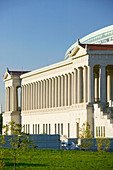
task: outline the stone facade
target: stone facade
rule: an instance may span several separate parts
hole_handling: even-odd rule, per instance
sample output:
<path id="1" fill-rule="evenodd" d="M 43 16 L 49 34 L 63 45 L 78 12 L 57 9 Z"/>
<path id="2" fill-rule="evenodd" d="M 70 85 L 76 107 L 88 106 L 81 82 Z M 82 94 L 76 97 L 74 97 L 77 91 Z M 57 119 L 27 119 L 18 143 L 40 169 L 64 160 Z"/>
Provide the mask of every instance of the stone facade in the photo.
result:
<path id="1" fill-rule="evenodd" d="M 113 45 L 96 45 L 88 44 L 90 45 L 81 44 L 77 40 L 77 44 L 67 60 L 30 72 L 12 72 L 7 70 L 4 78 L 6 90 L 6 111 L 3 115 L 3 125 L 8 121 L 15 120 L 18 124 L 20 121 L 23 126 L 23 130 L 31 134 L 39 134 L 43 133 L 52 134 L 58 134 L 67 136 L 69 138 L 75 138 L 79 137 L 79 129 L 85 121 L 89 122 L 95 138 L 96 137 L 101 136 L 108 137 L 113 137 L 113 107 L 112 103 L 113 97 Z M 21 112 L 18 108 L 18 104 L 17 89 L 21 86 Z"/>

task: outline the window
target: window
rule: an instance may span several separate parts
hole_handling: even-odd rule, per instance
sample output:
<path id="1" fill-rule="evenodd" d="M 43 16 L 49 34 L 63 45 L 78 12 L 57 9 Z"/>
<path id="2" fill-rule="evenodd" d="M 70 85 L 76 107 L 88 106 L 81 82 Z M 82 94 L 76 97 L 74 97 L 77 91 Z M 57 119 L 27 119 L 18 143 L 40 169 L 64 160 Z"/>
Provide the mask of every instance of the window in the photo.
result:
<path id="1" fill-rule="evenodd" d="M 25 134 L 25 125 L 23 125 L 23 131 Z"/>
<path id="2" fill-rule="evenodd" d="M 45 124 L 43 124 L 43 134 L 45 134 Z"/>
<path id="3" fill-rule="evenodd" d="M 48 124 L 46 124 L 46 134 L 48 134 Z"/>
<path id="4" fill-rule="evenodd" d="M 51 125 L 49 123 L 49 134 L 51 134 Z"/>
<path id="5" fill-rule="evenodd" d="M 26 125 L 26 134 L 27 132 L 27 123 Z"/>
<path id="6" fill-rule="evenodd" d="M 30 135 L 30 124 L 28 124 L 28 132 Z"/>
<path id="7" fill-rule="evenodd" d="M 57 134 L 57 124 L 55 124 L 55 134 Z"/>
<path id="8" fill-rule="evenodd" d="M 58 122 L 58 134 L 60 134 L 60 124 Z"/>
<path id="9" fill-rule="evenodd" d="M 63 136 L 63 123 L 61 123 L 61 133 Z"/>
<path id="10" fill-rule="evenodd" d="M 34 123 L 33 125 L 33 135 L 34 133 Z"/>
<path id="11" fill-rule="evenodd" d="M 37 124 L 35 124 L 35 134 L 37 134 Z"/>
<path id="12" fill-rule="evenodd" d="M 38 135 L 40 132 L 40 125 L 38 123 Z"/>
<path id="13" fill-rule="evenodd" d="M 68 139 L 70 136 L 70 123 L 68 123 Z"/>

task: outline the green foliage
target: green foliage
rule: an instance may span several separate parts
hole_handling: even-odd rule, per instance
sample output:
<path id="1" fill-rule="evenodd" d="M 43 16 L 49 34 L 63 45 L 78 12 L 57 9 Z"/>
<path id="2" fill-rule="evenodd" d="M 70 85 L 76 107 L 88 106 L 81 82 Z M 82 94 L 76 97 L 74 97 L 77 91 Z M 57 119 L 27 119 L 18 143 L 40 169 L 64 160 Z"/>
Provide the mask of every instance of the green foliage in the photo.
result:
<path id="1" fill-rule="evenodd" d="M 80 128 L 80 133 L 79 137 L 83 140 L 81 144 L 81 148 L 82 148 L 86 150 L 90 148 L 93 144 L 94 143 L 90 140 L 93 138 L 93 134 L 91 130 L 90 131 L 90 126 L 88 122 L 84 122 L 86 123 L 83 123 L 82 128 Z"/>
<path id="2" fill-rule="evenodd" d="M 34 146 L 33 142 L 29 139 L 29 135 L 23 132 L 22 133 L 22 128 L 21 124 L 15 124 L 15 122 L 13 121 L 11 122 L 10 122 L 3 127 L 5 129 L 4 131 L 5 135 L 8 135 L 8 131 L 10 130 L 12 134 L 12 136 L 9 140 L 12 147 L 12 150 L 9 151 L 10 155 L 12 155 L 14 159 L 14 170 L 16 169 L 16 162 L 18 157 L 30 148 L 34 148 Z"/>
<path id="3" fill-rule="evenodd" d="M 100 137 L 102 138 L 97 138 L 96 140 L 97 144 L 96 144 L 98 152 L 104 152 L 108 150 L 109 150 L 110 144 L 110 140 L 106 138 L 104 138 Z"/>
<path id="4" fill-rule="evenodd" d="M 5 136 L 3 135 L 1 136 L 0 137 L 0 168 L 3 168 L 5 165 L 5 160 L 3 159 L 4 155 L 4 150 L 5 150 L 2 146 L 6 143 L 5 140 Z"/>

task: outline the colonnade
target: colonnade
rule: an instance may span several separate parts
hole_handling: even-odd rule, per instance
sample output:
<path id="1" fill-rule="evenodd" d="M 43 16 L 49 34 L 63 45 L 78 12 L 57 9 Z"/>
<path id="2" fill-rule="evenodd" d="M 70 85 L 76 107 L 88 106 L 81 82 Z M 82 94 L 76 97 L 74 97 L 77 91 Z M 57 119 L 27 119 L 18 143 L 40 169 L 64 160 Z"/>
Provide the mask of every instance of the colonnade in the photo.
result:
<path id="1" fill-rule="evenodd" d="M 84 66 L 86 67 L 80 67 L 76 69 L 73 70 L 73 72 L 66 74 L 64 74 L 39 81 L 28 84 L 22 86 L 22 110 L 42 109 L 43 108 L 52 108 L 56 107 L 69 106 L 73 104 L 81 103 L 82 102 L 86 103 L 87 102 L 91 102 L 93 101 L 93 97 L 91 93 L 91 87 L 93 84 L 93 67 L 87 66 L 89 67 Z"/>
<path id="2" fill-rule="evenodd" d="M 113 66 L 105 66 L 97 65 L 95 66 L 88 66 L 80 67 L 73 69 L 73 71 L 68 73 L 45 79 L 27 84 L 21 86 L 22 90 L 21 94 L 22 102 L 22 109 L 23 111 L 28 110 L 33 110 L 37 109 L 50 108 L 68 106 L 81 103 L 88 103 L 101 102 L 105 103 L 106 101 L 113 100 Z M 6 111 L 16 111 L 18 108 L 18 95 L 17 88 L 19 87 L 13 86 L 9 86 L 11 87 L 6 87 Z"/>

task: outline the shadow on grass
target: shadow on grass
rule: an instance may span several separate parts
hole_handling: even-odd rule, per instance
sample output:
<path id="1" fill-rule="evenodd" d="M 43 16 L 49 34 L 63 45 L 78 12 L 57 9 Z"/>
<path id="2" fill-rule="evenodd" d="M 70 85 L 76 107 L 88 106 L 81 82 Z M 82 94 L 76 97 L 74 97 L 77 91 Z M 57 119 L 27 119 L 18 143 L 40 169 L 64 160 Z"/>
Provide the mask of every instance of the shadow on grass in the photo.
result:
<path id="1" fill-rule="evenodd" d="M 17 168 L 19 166 L 21 166 L 26 167 L 24 166 L 29 167 L 30 166 L 35 167 L 42 166 L 43 167 L 48 165 L 44 164 L 39 164 L 25 163 L 16 163 Z M 7 162 L 5 166 L 14 166 L 14 163 Z"/>

